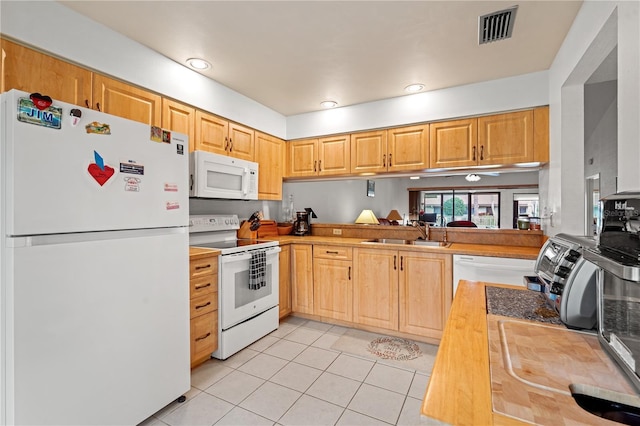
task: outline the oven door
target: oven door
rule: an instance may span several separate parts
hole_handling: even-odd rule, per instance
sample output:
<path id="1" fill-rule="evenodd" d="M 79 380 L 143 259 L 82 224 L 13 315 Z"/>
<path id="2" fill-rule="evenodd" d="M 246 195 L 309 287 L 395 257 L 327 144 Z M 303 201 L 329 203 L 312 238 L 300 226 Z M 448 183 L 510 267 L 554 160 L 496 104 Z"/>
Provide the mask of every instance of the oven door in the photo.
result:
<path id="1" fill-rule="evenodd" d="M 251 255 L 250 251 L 235 254 L 223 255 L 219 256 L 219 293 L 220 323 L 222 331 L 228 329 L 279 304 L 279 257 L 280 247 L 270 247 L 265 249 L 266 253 L 266 271 L 265 276 L 266 286 L 257 290 L 249 289 L 249 272 Z"/>

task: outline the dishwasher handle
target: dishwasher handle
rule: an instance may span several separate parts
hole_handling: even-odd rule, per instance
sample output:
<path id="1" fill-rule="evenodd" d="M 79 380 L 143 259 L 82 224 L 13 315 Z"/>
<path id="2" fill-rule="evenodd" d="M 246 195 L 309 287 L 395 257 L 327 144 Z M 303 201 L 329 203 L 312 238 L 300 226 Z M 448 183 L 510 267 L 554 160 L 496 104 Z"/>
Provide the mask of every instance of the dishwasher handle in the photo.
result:
<path id="1" fill-rule="evenodd" d="M 478 269 L 504 270 L 521 271 L 526 272 L 530 270 L 525 266 L 521 267 L 517 266 L 504 265 L 496 264 L 484 263 L 473 261 L 462 260 L 458 260 L 454 262 L 454 266 L 457 265 L 467 266 L 474 267 Z"/>

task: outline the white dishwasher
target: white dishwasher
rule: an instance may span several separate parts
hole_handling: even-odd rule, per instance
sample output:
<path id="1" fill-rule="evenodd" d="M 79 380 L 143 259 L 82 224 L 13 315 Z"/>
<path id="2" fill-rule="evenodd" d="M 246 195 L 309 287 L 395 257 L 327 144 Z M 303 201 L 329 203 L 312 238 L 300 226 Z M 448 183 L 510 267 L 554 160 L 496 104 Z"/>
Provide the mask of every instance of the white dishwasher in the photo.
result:
<path id="1" fill-rule="evenodd" d="M 459 280 L 480 281 L 525 286 L 524 279 L 525 275 L 532 276 L 536 276 L 534 271 L 536 260 L 481 256 L 459 255 L 453 255 L 453 295 L 455 296 Z"/>

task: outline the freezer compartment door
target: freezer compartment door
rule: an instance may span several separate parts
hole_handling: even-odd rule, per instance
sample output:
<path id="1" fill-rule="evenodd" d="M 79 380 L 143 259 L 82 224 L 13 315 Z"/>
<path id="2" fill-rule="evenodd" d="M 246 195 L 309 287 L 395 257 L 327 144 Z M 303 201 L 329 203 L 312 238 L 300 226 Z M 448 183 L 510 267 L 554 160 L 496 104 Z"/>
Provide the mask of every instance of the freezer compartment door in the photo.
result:
<path id="1" fill-rule="evenodd" d="M 11 91 L 2 95 L 2 176 L 0 180 L 5 181 L 7 213 L 7 235 L 33 235 L 123 229 L 131 229 L 188 225 L 188 137 L 174 132 L 153 131 L 150 126 L 77 106 L 54 101 L 53 106 L 59 107 L 62 113 L 60 130 L 17 120 L 20 98 L 29 97 L 21 92 Z M 72 125 L 71 110 L 81 111 L 81 119 L 76 125 Z"/>
<path id="2" fill-rule="evenodd" d="M 90 424 L 119 425 L 139 423 L 190 389 L 188 262 L 188 235 L 184 232 L 162 234 L 151 230 L 140 233 L 130 232 L 125 238 L 107 239 L 95 241 L 52 242 L 32 240 L 33 246 L 11 248 L 9 257 L 14 283 L 7 288 L 7 388 L 7 424 L 54 425 Z"/>

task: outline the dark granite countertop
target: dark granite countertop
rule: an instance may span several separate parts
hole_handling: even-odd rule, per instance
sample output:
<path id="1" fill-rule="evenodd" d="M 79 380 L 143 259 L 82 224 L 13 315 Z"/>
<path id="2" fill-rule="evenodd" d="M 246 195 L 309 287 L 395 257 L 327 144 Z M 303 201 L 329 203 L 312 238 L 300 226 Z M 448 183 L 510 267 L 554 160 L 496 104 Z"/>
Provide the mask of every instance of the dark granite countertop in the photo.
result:
<path id="1" fill-rule="evenodd" d="M 489 314 L 498 315 L 541 322 L 559 325 L 563 325 L 556 311 L 549 307 L 543 294 L 535 291 L 523 289 L 523 290 L 507 288 L 486 286 L 487 311 Z"/>

